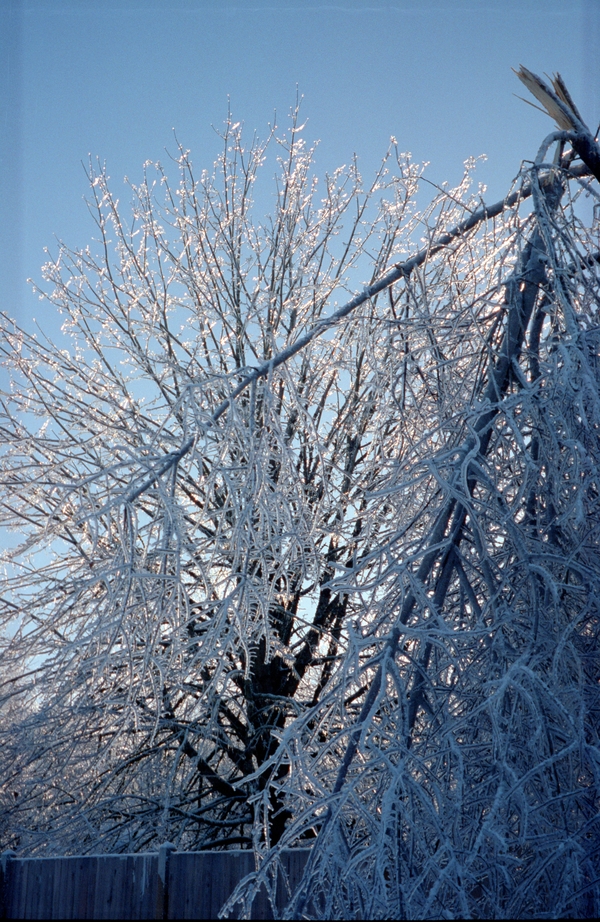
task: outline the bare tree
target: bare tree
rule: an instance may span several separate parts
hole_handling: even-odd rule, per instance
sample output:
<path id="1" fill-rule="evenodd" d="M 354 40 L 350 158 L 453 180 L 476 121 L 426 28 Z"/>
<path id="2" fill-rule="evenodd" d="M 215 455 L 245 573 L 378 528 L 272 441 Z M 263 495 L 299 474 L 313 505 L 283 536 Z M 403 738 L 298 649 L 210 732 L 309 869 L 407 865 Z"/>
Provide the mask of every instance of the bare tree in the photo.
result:
<path id="1" fill-rule="evenodd" d="M 228 121 L 215 173 L 195 179 L 187 152 L 179 149 L 180 184 L 174 191 L 158 165 L 159 205 L 149 172 L 134 194 L 131 225 L 127 228 L 102 172 L 90 175 L 98 254 L 62 249 L 45 268 L 50 300 L 64 313 L 71 349 L 36 340 L 7 323 L 4 350 L 18 377 L 5 401 L 4 522 L 28 536 L 15 553 L 5 596 L 6 662 L 23 664 L 8 693 L 28 703 L 23 722 L 11 723 L 4 749 L 19 797 L 9 825 L 25 847 L 139 849 L 168 837 L 186 848 L 250 844 L 255 817 L 248 795 L 263 788 L 269 773 L 244 784 L 275 752 L 278 730 L 321 695 L 337 657 L 348 601 L 326 587 L 337 561 L 352 557 L 361 525 L 373 540 L 380 525 L 354 508 L 353 483 L 380 469 L 381 440 L 375 416 L 389 399 L 371 374 L 363 373 L 374 330 L 370 313 L 299 351 L 296 359 L 276 368 L 276 356 L 320 323 L 333 290 L 344 292 L 347 277 L 366 269 L 376 277 L 416 224 L 413 201 L 420 171 L 393 147 L 372 186 L 364 192 L 355 163 L 317 185 L 294 112 L 288 138 L 280 138 L 274 217 L 262 225 L 252 223 L 252 195 L 267 146 L 256 142 L 245 151 L 239 126 Z M 275 797 L 266 834 L 276 841 L 288 816 Z M 232 395 L 253 367 L 270 369 L 233 403 Z"/>
<path id="2" fill-rule="evenodd" d="M 291 915 L 371 918 L 588 912 L 598 894 L 598 443 L 598 240 L 577 218 L 575 201 L 597 170 L 596 146 L 560 80 L 552 88 L 535 78 L 570 125 L 547 138 L 534 163 L 524 166 L 507 198 L 488 208 L 472 185 L 472 161 L 457 189 L 444 188 L 424 211 L 415 204 L 422 171 L 392 143 L 379 173 L 365 190 L 355 162 L 318 186 L 295 111 L 288 135 L 244 148 L 240 127 L 228 121 L 215 171 L 195 178 L 187 151 L 179 149 L 180 184 L 174 190 L 159 165 L 133 191 L 132 219 L 122 216 L 103 170 L 90 172 L 92 213 L 99 233 L 94 249 L 61 252 L 45 268 L 50 300 L 63 312 L 71 347 L 30 337 L 6 320 L 3 349 L 16 377 L 3 402 L 2 522 L 24 535 L 20 547 L 6 555 L 2 659 L 7 677 L 1 733 L 7 841 L 29 853 L 140 850 L 170 838 L 181 848 L 255 847 L 261 869 L 235 896 L 250 901 L 255 885 L 273 880 L 281 848 L 313 843 L 307 873 L 288 908 Z M 261 168 L 275 140 L 279 149 L 273 218 L 257 224 L 251 210 Z M 363 277 L 368 287 L 338 308 L 331 303 Z"/>

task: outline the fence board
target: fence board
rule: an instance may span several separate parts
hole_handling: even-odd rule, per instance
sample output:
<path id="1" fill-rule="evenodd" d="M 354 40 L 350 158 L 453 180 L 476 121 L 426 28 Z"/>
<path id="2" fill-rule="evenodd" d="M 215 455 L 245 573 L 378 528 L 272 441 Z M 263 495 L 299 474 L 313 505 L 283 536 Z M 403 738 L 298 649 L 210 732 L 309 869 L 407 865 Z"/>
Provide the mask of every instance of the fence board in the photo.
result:
<path id="1" fill-rule="evenodd" d="M 179 853 L 172 851 L 163 857 L 166 874 L 165 887 L 159 883 L 159 858 L 156 853 L 54 858 L 21 858 L 2 856 L 0 879 L 1 916 L 8 919 L 142 919 L 161 918 L 166 907 L 170 919 L 215 918 L 241 879 L 255 869 L 253 852 L 246 851 Z M 309 849 L 286 851 L 282 857 L 291 888 L 295 887 L 301 877 Z M 251 918 L 256 919 L 273 919 L 265 889 L 254 900 Z M 280 909 L 286 902 L 286 889 L 280 878 L 277 891 L 277 905 Z"/>
<path id="2" fill-rule="evenodd" d="M 157 865 L 158 859 L 156 854 L 140 854 L 136 855 L 98 856 L 93 859 L 96 864 L 96 872 L 93 913 L 84 918 L 123 919 L 145 919 L 154 918 L 156 906 Z"/>
<path id="3" fill-rule="evenodd" d="M 245 851 L 231 851 L 222 853 L 172 853 L 169 880 L 169 919 L 215 918 L 241 879 L 255 869 L 253 852 Z M 289 884 L 292 890 L 300 880 L 309 852 L 308 848 L 283 852 L 282 862 L 287 872 Z M 251 919 L 274 919 L 266 891 L 264 887 L 257 895 L 253 903 Z M 287 903 L 287 890 L 281 877 L 278 882 L 276 905 L 279 910 Z"/>
<path id="4" fill-rule="evenodd" d="M 6 872 L 4 917 L 10 919 L 154 919 L 156 907 L 156 880 L 157 854 L 152 854 L 131 855 L 12 859 L 6 863 Z"/>
<path id="5" fill-rule="evenodd" d="M 253 852 L 233 851 L 218 853 L 174 853 L 171 857 L 169 879 L 169 895 L 168 910 L 169 918 L 191 919 L 201 917 L 214 919 L 241 878 L 255 869 Z"/>

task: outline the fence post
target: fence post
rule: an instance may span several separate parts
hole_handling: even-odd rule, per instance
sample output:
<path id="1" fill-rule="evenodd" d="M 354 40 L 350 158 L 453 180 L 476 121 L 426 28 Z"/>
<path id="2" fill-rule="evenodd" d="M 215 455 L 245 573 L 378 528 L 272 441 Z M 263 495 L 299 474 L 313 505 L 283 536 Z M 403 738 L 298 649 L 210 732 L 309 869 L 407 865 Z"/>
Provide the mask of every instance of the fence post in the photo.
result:
<path id="1" fill-rule="evenodd" d="M 169 883 L 168 881 L 170 854 L 177 849 L 172 843 L 166 842 L 159 847 L 158 857 L 156 903 L 156 908 L 155 919 L 168 919 L 168 891 Z"/>
<path id="2" fill-rule="evenodd" d="M 8 880 L 8 864 L 9 860 L 16 857 L 16 852 L 12 850 L 7 850 L 1 854 L 0 859 L 0 919 L 6 919 L 7 917 L 9 903 Z"/>

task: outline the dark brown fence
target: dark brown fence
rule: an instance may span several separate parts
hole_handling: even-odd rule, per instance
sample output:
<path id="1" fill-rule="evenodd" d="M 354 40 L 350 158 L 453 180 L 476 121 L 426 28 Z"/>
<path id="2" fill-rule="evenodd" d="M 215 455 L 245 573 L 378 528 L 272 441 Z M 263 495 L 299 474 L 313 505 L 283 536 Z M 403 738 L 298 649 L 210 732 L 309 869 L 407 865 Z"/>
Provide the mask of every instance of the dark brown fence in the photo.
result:
<path id="1" fill-rule="evenodd" d="M 215 919 L 238 882 L 255 868 L 253 853 L 248 851 L 210 852 L 177 852 L 170 846 L 162 846 L 159 853 L 55 858 L 18 858 L 9 853 L 2 854 L 0 870 L 1 918 L 12 919 Z M 300 880 L 309 850 L 291 850 L 284 853 L 282 862 L 292 887 Z M 254 901 L 251 918 L 256 919 L 273 919 L 273 914 L 265 891 L 260 891 Z M 286 902 L 284 888 L 279 881 L 276 904 L 280 909 Z"/>

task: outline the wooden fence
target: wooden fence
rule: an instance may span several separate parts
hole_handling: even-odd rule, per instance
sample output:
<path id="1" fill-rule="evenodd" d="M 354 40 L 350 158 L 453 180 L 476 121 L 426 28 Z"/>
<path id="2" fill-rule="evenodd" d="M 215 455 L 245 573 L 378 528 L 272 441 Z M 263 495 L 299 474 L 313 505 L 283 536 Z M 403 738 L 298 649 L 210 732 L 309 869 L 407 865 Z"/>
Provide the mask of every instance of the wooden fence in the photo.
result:
<path id="1" fill-rule="evenodd" d="M 19 858 L 10 853 L 3 853 L 0 864 L 0 916 L 6 919 L 216 919 L 219 912 L 239 881 L 255 867 L 253 853 L 248 851 L 208 852 L 178 852 L 166 844 L 157 853 L 49 858 Z M 285 851 L 282 862 L 292 887 L 300 880 L 309 849 Z M 254 900 L 251 919 L 274 919 L 266 892 L 262 889 Z M 286 902 L 284 888 L 279 880 L 276 905 L 281 908 Z"/>

